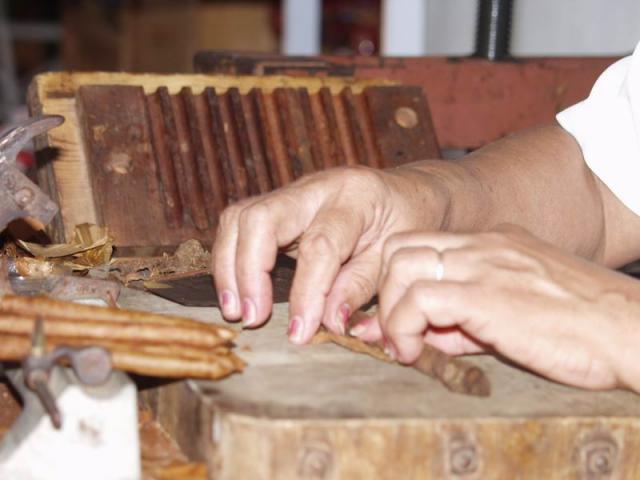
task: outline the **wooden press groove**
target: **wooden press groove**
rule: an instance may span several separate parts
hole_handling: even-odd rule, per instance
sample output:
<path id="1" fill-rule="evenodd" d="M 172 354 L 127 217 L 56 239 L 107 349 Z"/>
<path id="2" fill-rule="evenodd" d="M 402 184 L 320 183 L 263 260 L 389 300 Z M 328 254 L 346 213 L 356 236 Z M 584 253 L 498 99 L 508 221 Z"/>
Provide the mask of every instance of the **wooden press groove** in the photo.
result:
<path id="1" fill-rule="evenodd" d="M 189 199 L 188 207 L 191 219 L 195 227 L 200 230 L 204 230 L 209 228 L 209 222 L 206 210 L 204 198 L 195 156 L 191 142 L 187 121 L 187 114 L 183 100 L 180 96 L 172 96 L 172 102 L 178 142 L 179 153 L 179 157 L 183 167 L 185 192 L 185 197 Z"/>
<path id="2" fill-rule="evenodd" d="M 279 115 L 281 130 L 283 133 L 289 161 L 294 179 L 301 177 L 303 173 L 302 163 L 298 154 L 298 148 L 297 137 L 294 131 L 293 126 L 294 120 L 290 109 L 288 100 L 287 89 L 283 88 L 277 88 L 274 92 L 274 97 Z"/>
<path id="3" fill-rule="evenodd" d="M 192 96 L 198 123 L 200 129 L 198 135 L 201 143 L 203 159 L 206 167 L 206 173 L 208 177 L 207 183 L 211 186 L 213 202 L 213 209 L 215 213 L 215 221 L 217 222 L 220 213 L 226 207 L 226 191 L 219 161 L 219 156 L 214 145 L 214 139 L 211 133 L 211 119 L 205 94 L 201 94 Z"/>
<path id="4" fill-rule="evenodd" d="M 247 174 L 248 195 L 256 195 L 260 193 L 260 189 L 258 183 L 258 175 L 253 155 L 252 154 L 248 129 L 240 93 L 238 88 L 233 87 L 228 89 L 227 94 L 232 115 L 233 123 L 237 136 L 240 155 Z"/>
<path id="5" fill-rule="evenodd" d="M 230 161 L 230 157 L 224 132 L 224 126 L 221 113 L 220 100 L 214 87 L 206 87 L 203 93 L 208 106 L 210 125 L 211 129 L 210 131 L 215 153 L 222 173 L 222 181 L 217 184 L 219 189 L 224 192 L 226 203 L 232 203 L 238 200 L 238 195 L 234 184 Z"/>
<path id="6" fill-rule="evenodd" d="M 341 91 L 340 95 L 342 102 L 344 105 L 345 115 L 354 145 L 354 150 L 356 157 L 356 163 L 363 165 L 368 165 L 370 164 L 363 134 L 358 116 L 353 92 L 350 87 L 346 87 Z"/>
<path id="7" fill-rule="evenodd" d="M 209 225 L 215 225 L 217 222 L 216 199 L 214 193 L 214 185 L 212 185 L 207 162 L 205 156 L 202 131 L 195 103 L 195 98 L 190 87 L 183 87 L 179 95 L 185 112 L 191 149 L 191 153 L 190 157 L 195 160 L 196 174 L 197 172 L 196 180 L 201 189 L 204 203 L 204 209 L 208 217 Z"/>
<path id="8" fill-rule="evenodd" d="M 275 140 L 268 117 L 265 101 L 264 94 L 259 88 L 252 88 L 248 95 L 248 99 L 254 116 L 258 138 L 263 150 L 265 166 L 267 170 L 270 182 L 273 188 L 280 188 L 281 182 L 278 173 L 278 166 L 276 160 L 276 149 Z"/>
<path id="9" fill-rule="evenodd" d="M 175 172 L 175 176 L 178 192 L 182 207 L 183 220 L 189 209 L 189 203 L 190 199 L 187 195 L 187 188 L 184 170 L 182 163 L 179 147 L 177 129 L 175 121 L 171 97 L 167 88 L 162 86 L 157 89 L 156 94 L 160 104 L 168 153 Z"/>
<path id="10" fill-rule="evenodd" d="M 346 155 L 342 146 L 339 131 L 339 127 L 335 108 L 332 95 L 328 87 L 324 87 L 320 89 L 318 94 L 328 126 L 328 130 L 331 140 L 331 146 L 334 154 L 332 157 L 334 161 L 332 165 L 342 165 L 346 164 Z"/>
<path id="11" fill-rule="evenodd" d="M 172 228 L 177 228 L 182 226 L 183 222 L 183 216 L 182 203 L 176 179 L 176 173 L 174 168 L 174 164 L 171 160 L 169 151 L 164 133 L 164 125 L 158 92 L 145 96 L 145 102 L 146 112 L 150 127 L 151 142 L 157 167 L 158 181 L 163 200 L 163 208 L 167 225 Z"/>
<path id="12" fill-rule="evenodd" d="M 367 165 L 374 168 L 380 168 L 383 166 L 379 149 L 375 141 L 375 137 L 370 108 L 365 98 L 364 94 L 359 94 L 353 96 L 356 113 L 358 119 L 357 123 L 360 127 L 368 160 Z"/>
<path id="13" fill-rule="evenodd" d="M 267 120 L 266 125 L 268 134 L 267 138 L 271 138 L 272 149 L 276 175 L 278 179 L 278 186 L 283 186 L 293 181 L 293 170 L 288 158 L 288 154 L 283 129 L 287 127 L 282 125 L 275 93 L 272 94 L 262 93 L 261 96 L 263 100 L 265 116 Z"/>
<path id="14" fill-rule="evenodd" d="M 242 156 L 232 108 L 230 104 L 229 91 L 226 94 L 219 96 L 220 111 L 223 124 L 223 130 L 225 134 L 228 149 L 231 171 L 238 199 L 246 198 L 250 194 L 248 182 L 247 173 Z"/>
<path id="15" fill-rule="evenodd" d="M 273 189 L 269 170 L 266 164 L 264 144 L 262 136 L 259 128 L 257 107 L 249 94 L 241 96 L 242 108 L 244 114 L 245 124 L 247 131 L 251 155 L 252 156 L 258 185 L 259 193 L 267 193 Z"/>
<path id="16" fill-rule="evenodd" d="M 337 126 L 337 131 L 342 147 L 344 153 L 345 163 L 348 165 L 358 165 L 358 154 L 354 143 L 353 134 L 344 103 L 344 95 L 337 95 L 332 97 L 333 105 L 335 109 Z"/>
<path id="17" fill-rule="evenodd" d="M 337 164 L 337 154 L 336 147 L 330 132 L 327 119 L 318 93 L 309 95 L 309 104 L 315 130 L 314 135 L 318 143 L 319 153 L 319 157 L 321 161 L 321 165 L 316 168 L 320 169 L 324 169 L 332 167 Z"/>
<path id="18" fill-rule="evenodd" d="M 301 86 L 298 90 L 298 96 L 300 103 L 302 113 L 304 118 L 306 131 L 307 131 L 310 144 L 310 150 L 313 163 L 313 167 L 315 171 L 321 170 L 323 167 L 322 151 L 320 145 L 320 141 L 318 129 L 316 128 L 315 121 L 312 111 L 310 96 L 307 89 Z"/>
<path id="19" fill-rule="evenodd" d="M 294 144 L 296 148 L 296 154 L 302 171 L 302 175 L 311 173 L 315 171 L 310 142 L 303 111 L 298 90 L 293 88 L 286 88 L 285 93 L 286 99 L 292 121 L 289 129 L 295 138 Z"/>

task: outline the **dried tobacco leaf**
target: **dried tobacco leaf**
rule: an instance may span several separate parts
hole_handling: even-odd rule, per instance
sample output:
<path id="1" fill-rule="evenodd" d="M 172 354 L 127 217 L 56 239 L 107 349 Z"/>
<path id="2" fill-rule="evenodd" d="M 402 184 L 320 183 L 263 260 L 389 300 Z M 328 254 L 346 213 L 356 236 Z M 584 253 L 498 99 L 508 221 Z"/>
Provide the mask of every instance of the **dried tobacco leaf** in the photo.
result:
<path id="1" fill-rule="evenodd" d="M 109 236 L 107 228 L 85 223 L 77 226 L 74 231 L 73 238 L 70 242 L 63 244 L 42 245 L 18 240 L 19 245 L 38 259 L 43 260 L 49 260 L 74 270 L 87 270 L 94 267 L 109 264 L 113 251 L 113 238 Z"/>

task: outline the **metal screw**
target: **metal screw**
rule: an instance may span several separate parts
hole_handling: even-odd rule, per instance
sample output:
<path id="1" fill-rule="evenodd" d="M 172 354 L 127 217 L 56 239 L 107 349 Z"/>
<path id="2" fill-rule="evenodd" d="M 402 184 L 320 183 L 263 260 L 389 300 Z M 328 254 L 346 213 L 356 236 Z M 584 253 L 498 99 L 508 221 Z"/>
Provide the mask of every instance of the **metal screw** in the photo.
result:
<path id="1" fill-rule="evenodd" d="M 617 452 L 617 446 L 613 440 L 609 438 L 601 438 L 588 442 L 583 448 L 583 455 L 587 474 L 592 475 L 607 475 L 612 473 L 615 465 Z"/>
<path id="2" fill-rule="evenodd" d="M 457 440 L 452 442 L 449 459 L 451 473 L 458 475 L 463 475 L 475 472 L 478 467 L 478 460 L 475 446 L 463 440 Z"/>
<path id="3" fill-rule="evenodd" d="M 6 190 L 11 191 L 15 190 L 16 186 L 16 180 L 14 175 L 11 171 L 7 171 L 3 176 L 3 183 Z"/>
<path id="4" fill-rule="evenodd" d="M 299 462 L 298 473 L 301 478 L 309 478 L 322 479 L 327 478 L 332 466 L 332 455 L 328 446 L 323 444 L 324 445 L 318 445 L 308 446 L 303 449 Z"/>
<path id="5" fill-rule="evenodd" d="M 24 208 L 30 204 L 33 200 L 35 196 L 33 191 L 29 187 L 25 187 L 18 190 L 14 195 L 14 199 L 17 204 L 20 208 Z"/>
<path id="6" fill-rule="evenodd" d="M 415 110 L 409 107 L 400 107 L 396 109 L 394 117 L 397 124 L 403 128 L 409 129 L 415 127 L 418 123 L 418 116 Z"/>

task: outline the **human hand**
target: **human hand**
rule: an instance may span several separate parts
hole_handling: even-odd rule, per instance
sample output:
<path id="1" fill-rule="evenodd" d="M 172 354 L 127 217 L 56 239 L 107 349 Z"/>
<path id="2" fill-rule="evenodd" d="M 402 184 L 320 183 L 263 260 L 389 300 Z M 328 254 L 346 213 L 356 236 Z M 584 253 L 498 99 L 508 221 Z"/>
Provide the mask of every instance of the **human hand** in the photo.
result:
<path id="1" fill-rule="evenodd" d="M 637 281 L 565 253 L 514 227 L 503 227 L 494 232 L 469 235 L 457 235 L 441 233 L 405 233 L 394 235 L 385 242 L 378 295 L 379 307 L 377 315 L 352 328 L 352 333 L 367 341 L 384 340 L 389 352 L 405 363 L 413 363 L 427 343 L 453 355 L 490 350 L 555 381 L 586 388 L 603 389 L 635 383 L 626 377 L 631 369 L 621 367 L 629 341 L 626 332 L 636 331 L 640 317 L 639 289 Z"/>
<path id="2" fill-rule="evenodd" d="M 320 172 L 303 178 L 281 189 L 265 195 L 244 200 L 226 209 L 221 218 L 212 253 L 212 269 L 224 317 L 230 320 L 242 319 L 245 326 L 254 327 L 266 322 L 272 308 L 272 287 L 269 274 L 273 267 L 279 248 L 298 259 L 290 297 L 290 318 L 289 337 L 296 343 L 307 343 L 322 322 L 328 329 L 342 334 L 349 315 L 374 295 L 378 278 L 384 241 L 395 232 L 416 229 L 436 229 L 440 227 L 446 207 L 445 194 L 439 191 L 436 180 L 407 168 L 383 171 L 359 167 L 347 167 Z"/>

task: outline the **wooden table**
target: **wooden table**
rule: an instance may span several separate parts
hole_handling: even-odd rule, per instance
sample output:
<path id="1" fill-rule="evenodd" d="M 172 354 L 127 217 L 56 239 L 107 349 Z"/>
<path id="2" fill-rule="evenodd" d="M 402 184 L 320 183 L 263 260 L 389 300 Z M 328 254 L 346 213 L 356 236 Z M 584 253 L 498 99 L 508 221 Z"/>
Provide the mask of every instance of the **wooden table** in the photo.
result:
<path id="1" fill-rule="evenodd" d="M 184 381 L 149 390 L 142 395 L 188 455 L 208 462 L 211 479 L 367 478 L 401 479 L 412 478 L 582 478 L 586 479 L 631 478 L 640 470 L 640 397 L 628 392 L 587 392 L 555 384 L 485 355 L 471 358 L 488 372 L 493 388 L 492 396 L 486 399 L 451 394 L 439 384 L 412 369 L 383 363 L 329 344 L 303 348 L 289 343 L 286 338 L 287 304 L 275 305 L 272 321 L 259 330 L 241 332 L 238 338 L 238 354 L 250 364 L 243 373 L 218 382 Z M 143 293 L 126 290 L 121 299 L 122 306 L 190 316 L 208 322 L 222 322 L 216 308 L 186 308 Z"/>

